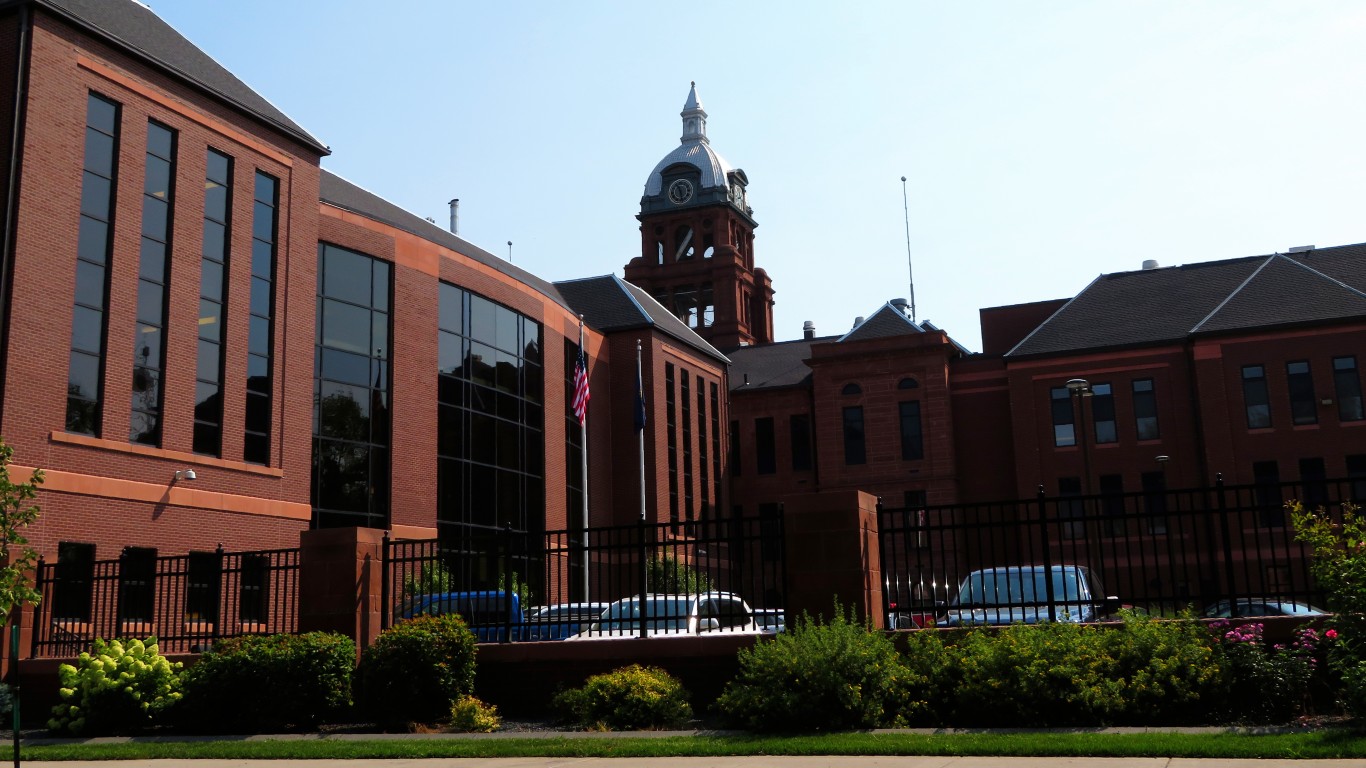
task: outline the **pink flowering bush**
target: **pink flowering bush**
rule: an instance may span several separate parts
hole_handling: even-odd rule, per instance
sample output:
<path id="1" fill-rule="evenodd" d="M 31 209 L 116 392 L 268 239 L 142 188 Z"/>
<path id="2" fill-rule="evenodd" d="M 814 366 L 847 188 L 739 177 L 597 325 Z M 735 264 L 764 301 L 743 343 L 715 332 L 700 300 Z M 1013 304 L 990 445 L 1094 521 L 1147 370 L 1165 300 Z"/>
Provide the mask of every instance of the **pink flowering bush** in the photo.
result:
<path id="1" fill-rule="evenodd" d="M 1285 723 L 1302 713 L 1311 678 L 1319 664 L 1318 655 L 1320 639 L 1317 631 L 1309 627 L 1298 628 L 1291 643 L 1268 644 L 1264 637 L 1264 625 L 1260 623 L 1233 625 L 1226 621 L 1218 621 L 1208 625 L 1217 636 L 1225 661 L 1228 689 L 1226 718 L 1236 721 L 1250 723 Z"/>
<path id="2" fill-rule="evenodd" d="M 1323 634 L 1328 642 L 1328 665 L 1336 677 L 1336 685 L 1341 703 L 1348 711 L 1360 717 L 1366 716 L 1366 518 L 1355 505 L 1344 503 L 1339 510 L 1306 510 L 1296 501 L 1289 505 L 1297 540 L 1309 545 L 1312 555 L 1311 572 L 1321 588 L 1327 592 L 1328 607 L 1335 613 L 1334 627 Z"/>

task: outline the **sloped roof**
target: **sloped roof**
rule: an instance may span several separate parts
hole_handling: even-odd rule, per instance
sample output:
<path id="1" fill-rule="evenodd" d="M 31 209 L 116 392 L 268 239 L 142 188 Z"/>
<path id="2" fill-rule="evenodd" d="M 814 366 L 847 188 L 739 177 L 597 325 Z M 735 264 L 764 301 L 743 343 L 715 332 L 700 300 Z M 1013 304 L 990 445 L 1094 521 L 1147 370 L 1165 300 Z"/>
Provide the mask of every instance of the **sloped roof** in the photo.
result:
<path id="1" fill-rule="evenodd" d="M 729 387 L 731 391 L 767 389 L 797 386 L 810 381 L 812 371 L 804 361 L 810 358 L 812 344 L 834 342 L 839 337 L 829 336 L 738 348 L 728 352 L 731 362 L 729 373 Z"/>
<path id="2" fill-rule="evenodd" d="M 1366 244 L 1319 249 L 1301 253 L 1265 255 L 1100 276 L 1009 352 L 1008 357 L 1082 351 L 1090 349 L 1177 342 L 1194 335 L 1366 317 Z"/>
<path id="3" fill-rule="evenodd" d="M 320 181 L 320 199 L 325 203 L 389 225 L 450 249 L 497 270 L 535 289 L 567 309 L 571 308 L 554 285 L 513 264 L 486 251 L 434 224 L 391 203 L 323 168 Z"/>
<path id="4" fill-rule="evenodd" d="M 324 144 L 156 15 L 149 7 L 132 0 L 35 0 L 36 5 L 82 28 L 87 32 L 199 89 L 287 134 L 324 155 L 331 151 Z"/>
<path id="5" fill-rule="evenodd" d="M 909 319 L 902 310 L 888 302 L 845 335 L 839 339 L 840 343 L 913 334 L 922 334 L 924 330 Z"/>
<path id="6" fill-rule="evenodd" d="M 722 363 L 729 362 L 728 358 L 676 317 L 640 288 L 613 275 L 557 282 L 554 286 L 573 311 L 583 315 L 585 324 L 604 333 L 651 327 Z"/>

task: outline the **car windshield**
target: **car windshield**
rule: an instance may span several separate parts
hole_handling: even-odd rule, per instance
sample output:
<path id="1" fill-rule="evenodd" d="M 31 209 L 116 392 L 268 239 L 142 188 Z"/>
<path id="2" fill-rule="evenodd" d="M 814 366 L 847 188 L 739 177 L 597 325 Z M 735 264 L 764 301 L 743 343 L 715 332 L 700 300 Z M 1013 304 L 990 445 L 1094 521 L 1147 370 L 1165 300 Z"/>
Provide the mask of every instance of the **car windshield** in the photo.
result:
<path id="1" fill-rule="evenodd" d="M 1047 586 L 1043 569 L 1011 569 L 973 572 L 963 583 L 952 604 L 961 607 L 1020 606 L 1047 604 Z M 1079 571 L 1071 569 L 1065 570 L 1054 569 L 1052 575 L 1055 602 L 1076 601 L 1086 599 L 1079 579 Z"/>
<path id="2" fill-rule="evenodd" d="M 645 616 L 648 630 L 687 630 L 692 597 L 653 597 L 646 600 Z M 639 599 L 615 603 L 604 613 L 600 622 L 593 625 L 593 629 L 610 630 L 630 630 L 638 628 L 641 616 Z"/>

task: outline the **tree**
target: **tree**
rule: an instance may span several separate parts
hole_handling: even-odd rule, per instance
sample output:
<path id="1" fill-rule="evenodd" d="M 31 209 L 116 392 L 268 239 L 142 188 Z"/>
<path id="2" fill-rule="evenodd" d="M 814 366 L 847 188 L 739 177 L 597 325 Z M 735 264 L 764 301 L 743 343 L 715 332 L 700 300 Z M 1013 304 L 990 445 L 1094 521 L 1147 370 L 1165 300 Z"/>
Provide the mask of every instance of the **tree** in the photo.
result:
<path id="1" fill-rule="evenodd" d="M 0 570 L 0 623 L 7 621 L 13 610 L 27 602 L 37 603 L 41 597 L 29 581 L 28 574 L 35 566 L 38 553 L 28 545 L 28 540 L 21 532 L 36 520 L 40 510 L 32 501 L 36 496 L 37 489 L 44 479 L 43 470 L 35 470 L 27 483 L 13 483 L 8 469 L 14 451 L 0 439 L 0 563 L 4 563 Z"/>

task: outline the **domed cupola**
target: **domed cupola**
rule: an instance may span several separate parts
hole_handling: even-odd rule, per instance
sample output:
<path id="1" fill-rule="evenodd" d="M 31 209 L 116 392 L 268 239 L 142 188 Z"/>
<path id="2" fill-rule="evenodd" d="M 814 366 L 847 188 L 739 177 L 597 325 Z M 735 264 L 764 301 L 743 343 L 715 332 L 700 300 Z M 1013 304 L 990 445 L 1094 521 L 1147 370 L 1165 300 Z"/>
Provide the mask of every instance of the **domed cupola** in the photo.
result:
<path id="1" fill-rule="evenodd" d="M 625 279 L 648 292 L 659 303 L 706 340 L 721 349 L 772 342 L 773 289 L 766 273 L 754 265 L 754 221 L 747 197 L 748 179 L 742 170 L 733 168 L 711 147 L 706 130 L 707 116 L 693 83 L 682 111 L 682 133 L 680 144 L 657 163 L 647 179 L 638 217 L 642 239 L 640 254 L 625 266 Z"/>
<path id="2" fill-rule="evenodd" d="M 711 147 L 706 131 L 707 114 L 699 100 L 695 83 L 691 85 L 681 116 L 683 130 L 679 145 L 658 162 L 647 179 L 641 203 L 642 214 L 675 210 L 684 207 L 721 203 L 731 203 L 748 216 L 749 212 L 745 195 L 746 177 L 742 170 L 732 168 L 728 162 Z"/>

